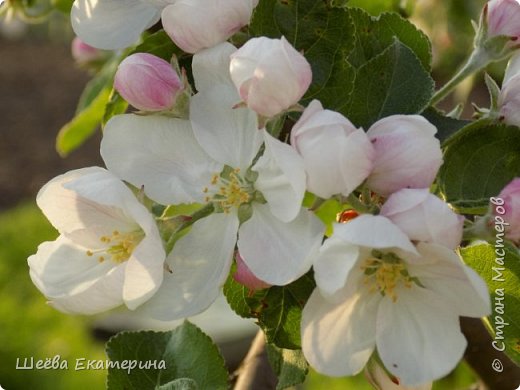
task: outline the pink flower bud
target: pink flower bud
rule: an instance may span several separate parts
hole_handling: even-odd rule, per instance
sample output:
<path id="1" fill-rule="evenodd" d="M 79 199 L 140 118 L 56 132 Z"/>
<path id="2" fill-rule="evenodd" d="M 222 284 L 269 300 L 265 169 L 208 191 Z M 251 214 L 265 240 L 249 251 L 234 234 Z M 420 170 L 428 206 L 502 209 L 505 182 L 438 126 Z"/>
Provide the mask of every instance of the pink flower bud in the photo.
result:
<path id="1" fill-rule="evenodd" d="M 237 252 L 235 257 L 237 266 L 237 271 L 233 274 L 233 278 L 239 283 L 243 285 L 252 291 L 263 289 L 271 287 L 271 285 L 257 278 L 251 271 L 244 261 L 239 252 Z"/>
<path id="2" fill-rule="evenodd" d="M 121 62 L 115 75 L 114 86 L 124 99 L 137 109 L 145 111 L 159 111 L 171 109 L 174 104 L 178 93 L 182 88 L 182 84 L 180 78 L 170 64 L 166 61 L 153 55 L 146 53 L 137 53 L 127 57 Z"/>
<path id="3" fill-rule="evenodd" d="M 423 117 L 416 115 L 394 115 L 382 119 L 373 124 L 367 133 L 375 150 L 374 168 L 367 181 L 368 187 L 384 197 L 403 188 L 427 188 L 432 184 L 442 163 L 442 154 L 439 140 L 434 137 L 437 129 Z"/>
<path id="4" fill-rule="evenodd" d="M 404 232 L 413 241 L 419 241 L 438 244 L 453 249 L 459 246 L 462 238 L 463 231 L 464 217 L 456 214 L 452 210 L 446 203 L 436 196 L 430 193 L 428 188 L 424 189 L 403 189 L 391 195 L 387 200 L 383 206 L 380 214 L 388 218 Z"/>
<path id="5" fill-rule="evenodd" d="M 492 37 L 501 35 L 510 36 L 515 40 L 520 37 L 520 3 L 516 0 L 492 0 L 487 3 L 487 10 L 488 36 Z"/>
<path id="6" fill-rule="evenodd" d="M 195 53 L 205 48 L 210 48 L 226 40 L 245 26 L 249 24 L 254 7 L 258 4 L 258 0 L 178 0 L 173 4 L 169 5 L 162 11 L 162 23 L 165 30 L 172 40 L 184 51 L 190 53 Z"/>
<path id="7" fill-rule="evenodd" d="M 272 117 L 294 105 L 302 98 L 311 83 L 312 77 L 312 70 L 305 57 L 293 48 L 285 38 L 273 39 L 263 37 L 251 39 L 231 56 L 230 69 L 231 78 L 238 90 L 241 97 L 249 108 L 266 117 Z"/>
<path id="8" fill-rule="evenodd" d="M 495 223 L 499 218 L 503 219 L 505 228 L 506 237 L 511 240 L 517 243 L 520 243 L 520 178 L 516 178 L 505 187 L 503 189 L 497 197 L 491 199 L 492 209 L 495 216 Z"/>
<path id="9" fill-rule="evenodd" d="M 84 64 L 101 59 L 104 56 L 102 51 L 87 44 L 77 37 L 75 37 L 71 44 L 71 50 L 72 56 L 76 62 L 80 64 Z"/>
<path id="10" fill-rule="evenodd" d="M 291 144 L 303 158 L 307 175 L 307 189 L 322 198 L 328 198 L 336 194 L 342 194 L 347 196 L 361 184 L 368 176 L 372 168 L 372 163 L 374 156 L 374 150 L 365 132 L 361 129 L 357 129 L 347 118 L 336 112 L 324 109 L 319 101 L 315 100 L 308 106 L 299 120 L 294 126 L 291 132 Z"/>

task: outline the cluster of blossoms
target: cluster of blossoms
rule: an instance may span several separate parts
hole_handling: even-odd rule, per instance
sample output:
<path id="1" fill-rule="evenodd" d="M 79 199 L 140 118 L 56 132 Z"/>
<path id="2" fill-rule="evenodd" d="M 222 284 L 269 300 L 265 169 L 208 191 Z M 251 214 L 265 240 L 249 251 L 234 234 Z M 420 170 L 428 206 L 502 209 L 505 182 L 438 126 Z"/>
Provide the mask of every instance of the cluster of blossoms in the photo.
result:
<path id="1" fill-rule="evenodd" d="M 225 40 L 247 24 L 258 1 L 242 0 L 205 2 L 198 0 L 75 0 L 71 17 L 76 33 L 89 45 L 108 50 L 128 46 L 147 28 L 160 20 L 171 39 L 192 57 L 193 86 L 169 63 L 148 53 L 135 53 L 122 61 L 115 76 L 114 89 L 140 112 L 114 116 L 105 126 L 100 150 L 107 169 L 94 167 L 72 171 L 51 180 L 38 194 L 37 203 L 61 235 L 54 241 L 43 243 L 29 261 L 32 280 L 56 308 L 66 312 L 93 314 L 121 305 L 159 320 L 174 320 L 202 312 L 218 297 L 235 258 L 238 270 L 235 279 L 252 289 L 287 285 L 313 269 L 317 286 L 304 308 L 301 327 L 303 351 L 310 364 L 322 373 L 335 376 L 358 374 L 368 363 L 377 365 L 372 378 L 391 375 L 393 381 L 409 386 L 425 386 L 450 372 L 461 358 L 467 344 L 459 325 L 459 316 L 480 317 L 490 314 L 490 301 L 486 284 L 473 270 L 463 264 L 456 252 L 462 238 L 464 219 L 429 190 L 443 161 L 435 126 L 419 115 L 395 115 L 380 119 L 367 129 L 358 128 L 340 113 L 325 109 L 317 99 L 310 102 L 290 131 L 290 144 L 280 141 L 270 124 L 297 109 L 313 77 L 309 63 L 286 39 L 253 38 L 238 49 Z M 325 241 L 325 224 L 312 211 L 302 206 L 306 190 L 322 201 L 336 198 L 346 209 Z M 517 180 L 503 192 L 511 224 L 509 238 L 518 242 L 519 193 Z M 511 65 L 503 90 L 503 102 L 516 101 L 506 87 L 515 83 L 518 60 Z M 196 210 L 189 216 L 167 214 L 181 204 Z M 149 204 L 166 206 L 162 217 L 155 217 Z M 181 102 L 180 96 L 187 96 L 189 103 Z"/>

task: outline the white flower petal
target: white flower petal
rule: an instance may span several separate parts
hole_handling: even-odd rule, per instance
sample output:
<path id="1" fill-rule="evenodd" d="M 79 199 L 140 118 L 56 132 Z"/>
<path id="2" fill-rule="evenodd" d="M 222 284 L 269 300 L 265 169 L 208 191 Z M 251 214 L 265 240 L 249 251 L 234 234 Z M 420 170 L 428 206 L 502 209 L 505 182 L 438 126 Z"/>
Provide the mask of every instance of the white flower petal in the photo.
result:
<path id="1" fill-rule="evenodd" d="M 366 296 L 355 292 L 355 288 L 351 288 L 349 293 L 341 303 L 332 303 L 323 297 L 317 288 L 312 294 L 303 310 L 301 330 L 302 336 L 302 348 L 306 358 L 314 369 L 326 375 L 333 376 L 355 375 L 361 371 L 372 354 L 375 346 L 376 330 L 376 320 L 377 306 L 380 300 L 377 294 Z"/>
<path id="2" fill-rule="evenodd" d="M 89 167 L 68 172 L 53 179 L 43 186 L 36 197 L 37 204 L 55 228 L 61 233 L 68 233 L 88 227 L 109 227 L 110 232 L 116 229 L 124 230 L 128 225 L 133 223 L 127 214 L 121 209 L 119 201 L 116 197 L 121 195 L 126 198 L 125 190 L 131 195 L 130 190 L 120 181 L 101 167 Z M 69 188 L 70 183 L 85 179 L 93 190 L 88 193 L 82 193 L 83 196 Z M 93 184 L 92 178 L 105 178 L 108 176 L 112 178 L 104 183 L 110 184 L 113 191 L 108 191 Z M 104 194 L 99 194 L 100 190 Z"/>
<path id="3" fill-rule="evenodd" d="M 61 236 L 54 242 L 45 242 L 40 245 L 36 254 L 29 257 L 28 262 L 30 269 L 30 275 L 33 282 L 44 295 L 49 299 L 51 304 L 59 310 L 72 313 L 93 314 L 113 308 L 123 303 L 122 294 L 125 263 L 119 266 L 109 261 L 99 263 L 96 258 L 87 256 L 85 248 L 79 247 L 65 237 Z"/>
<path id="4" fill-rule="evenodd" d="M 429 263 L 417 265 L 411 264 L 408 267 L 410 274 L 418 278 L 425 287 L 433 291 L 451 307 L 459 316 L 478 317 L 482 317 L 490 314 L 491 310 L 491 305 L 487 285 L 472 269 L 463 264 L 455 252 L 440 245 L 420 243 L 417 248 L 421 256 Z"/>
<path id="5" fill-rule="evenodd" d="M 154 296 L 138 309 L 144 315 L 165 321 L 188 317 L 204 311 L 218 296 L 221 288 L 228 275 L 232 260 L 238 227 L 238 218 L 234 215 L 220 213 L 211 215 L 198 221 L 192 226 L 191 231 L 176 243 L 172 252 L 168 255 L 167 263 L 172 273 L 166 272 L 161 286 Z"/>
<path id="6" fill-rule="evenodd" d="M 230 55 L 238 49 L 227 41 L 216 46 L 199 52 L 193 56 L 192 65 L 193 74 L 197 91 L 207 90 L 218 84 L 227 84 L 233 87 L 229 71 Z"/>
<path id="7" fill-rule="evenodd" d="M 217 85 L 212 88 L 201 92 L 192 97 L 190 107 L 190 112 L 193 129 L 197 141 L 208 154 L 217 161 L 235 168 L 239 168 L 245 172 L 258 152 L 263 140 L 262 134 L 257 128 L 257 117 L 254 112 L 246 108 L 233 108 L 240 100 L 234 88 L 228 85 Z"/>
<path id="8" fill-rule="evenodd" d="M 323 294 L 328 296 L 333 294 L 345 286 L 349 273 L 356 263 L 360 255 L 360 251 L 358 246 L 347 243 L 340 239 L 333 236 L 326 240 L 320 249 L 319 253 L 313 263 L 314 275 L 317 285 Z"/>
<path id="9" fill-rule="evenodd" d="M 428 188 L 423 189 L 402 189 L 389 197 L 381 209 L 380 215 L 387 217 L 414 241 L 421 241 L 444 245 L 449 248 L 454 249 L 459 246 L 462 238 L 464 218 L 454 213 L 453 211 L 446 203 L 436 196 L 430 193 Z"/>
<path id="10" fill-rule="evenodd" d="M 423 288 L 414 287 L 413 293 L 405 293 L 399 294 L 397 302 L 387 299 L 382 300 L 377 315 L 377 348 L 380 356 L 387 369 L 393 374 L 398 377 L 403 384 L 410 386 L 420 385 L 437 379 L 447 374 L 455 367 L 462 357 L 467 343 L 460 330 L 459 317 L 433 293 Z"/>
<path id="11" fill-rule="evenodd" d="M 288 222 L 295 218 L 300 211 L 301 206 L 305 191 L 306 178 L 303 160 L 294 149 L 271 136 L 264 130 L 265 148 L 264 153 L 252 169 L 258 173 L 258 177 L 255 183 L 255 188 L 262 192 L 271 210 L 272 214 L 284 222 Z"/>
<path id="12" fill-rule="evenodd" d="M 150 235 L 144 238 L 134 250 L 131 257 L 127 261 L 125 272 L 125 279 L 122 296 L 126 305 L 129 309 L 133 310 L 146 301 L 158 290 L 163 280 L 165 253 L 163 248 L 161 239 L 157 230 L 156 234 Z"/>
<path id="13" fill-rule="evenodd" d="M 413 254 L 418 254 L 414 246 L 406 235 L 395 225 L 388 219 L 382 216 L 362 215 L 345 224 L 334 224 L 334 235 L 347 242 L 357 245 L 369 248 L 381 249 L 388 248 L 397 248 Z"/>
<path id="14" fill-rule="evenodd" d="M 502 84 L 503 86 L 510 80 L 514 77 L 520 74 L 520 54 L 516 53 L 518 54 L 513 55 L 509 61 L 505 72 Z"/>
<path id="15" fill-rule="evenodd" d="M 137 41 L 143 31 L 157 22 L 160 18 L 161 9 L 157 7 L 148 1 L 134 0 L 76 0 L 71 10 L 71 20 L 72 26 L 76 34 L 86 43 L 94 47 L 101 49 L 117 49 L 126 47 Z"/>
<path id="16" fill-rule="evenodd" d="M 146 194 L 152 199 L 161 204 L 203 202 L 205 195 L 202 190 L 210 184 L 212 175 L 220 173 L 223 167 L 211 159 L 200 147 L 194 137 L 188 121 L 158 116 L 119 115 L 112 118 L 105 127 L 103 139 L 101 143 L 101 154 L 109 170 L 139 188 L 143 186 Z"/>
<path id="17" fill-rule="evenodd" d="M 302 208 L 297 218 L 288 223 L 284 223 L 275 218 L 267 205 L 254 204 L 252 217 L 241 225 L 239 232 L 238 247 L 243 260 L 256 277 L 272 285 L 285 285 L 295 280 L 306 273 L 312 265 L 312 260 L 320 245 L 324 232 L 324 226 L 314 214 Z"/>

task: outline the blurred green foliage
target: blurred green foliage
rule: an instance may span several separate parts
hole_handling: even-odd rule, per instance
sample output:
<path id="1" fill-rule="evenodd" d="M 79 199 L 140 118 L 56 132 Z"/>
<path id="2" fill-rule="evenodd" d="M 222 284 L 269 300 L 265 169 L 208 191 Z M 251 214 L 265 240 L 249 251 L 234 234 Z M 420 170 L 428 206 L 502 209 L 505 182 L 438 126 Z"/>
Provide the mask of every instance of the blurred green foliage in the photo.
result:
<path id="1" fill-rule="evenodd" d="M 41 390 L 52 389 L 56 390 L 85 389 L 103 389 L 107 371 L 84 370 L 74 371 L 76 359 L 83 358 L 87 360 L 106 360 L 103 343 L 94 340 L 89 332 L 90 318 L 67 315 L 59 312 L 46 304 L 46 300 L 31 282 L 26 258 L 36 252 L 37 245 L 43 241 L 53 239 L 58 235 L 34 204 L 24 204 L 0 214 L 0 347 L 0 386 L 8 390 L 35 389 Z M 35 361 L 39 359 L 51 358 L 58 354 L 68 362 L 68 370 L 16 370 L 17 357 L 23 365 L 24 358 L 34 357 Z"/>

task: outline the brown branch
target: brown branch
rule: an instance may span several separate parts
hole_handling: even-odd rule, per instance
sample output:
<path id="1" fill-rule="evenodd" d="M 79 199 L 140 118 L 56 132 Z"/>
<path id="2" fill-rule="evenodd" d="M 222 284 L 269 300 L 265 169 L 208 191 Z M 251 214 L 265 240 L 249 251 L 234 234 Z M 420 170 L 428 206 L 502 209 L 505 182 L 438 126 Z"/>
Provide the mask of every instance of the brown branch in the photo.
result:
<path id="1" fill-rule="evenodd" d="M 234 390 L 272 390 L 276 388 L 277 378 L 270 365 L 268 360 L 264 333 L 260 330 L 259 330 L 248 352 L 241 365 L 234 374 L 237 378 Z"/>
<path id="2" fill-rule="evenodd" d="M 520 368 L 516 365 L 502 352 L 497 351 L 492 345 L 492 339 L 481 319 L 469 318 L 462 317 L 461 320 L 461 328 L 468 341 L 468 347 L 465 353 L 465 359 L 482 381 L 478 390 L 516 390 L 520 383 Z M 499 359 L 504 369 L 500 372 L 495 371 L 492 366 L 495 359 Z"/>

